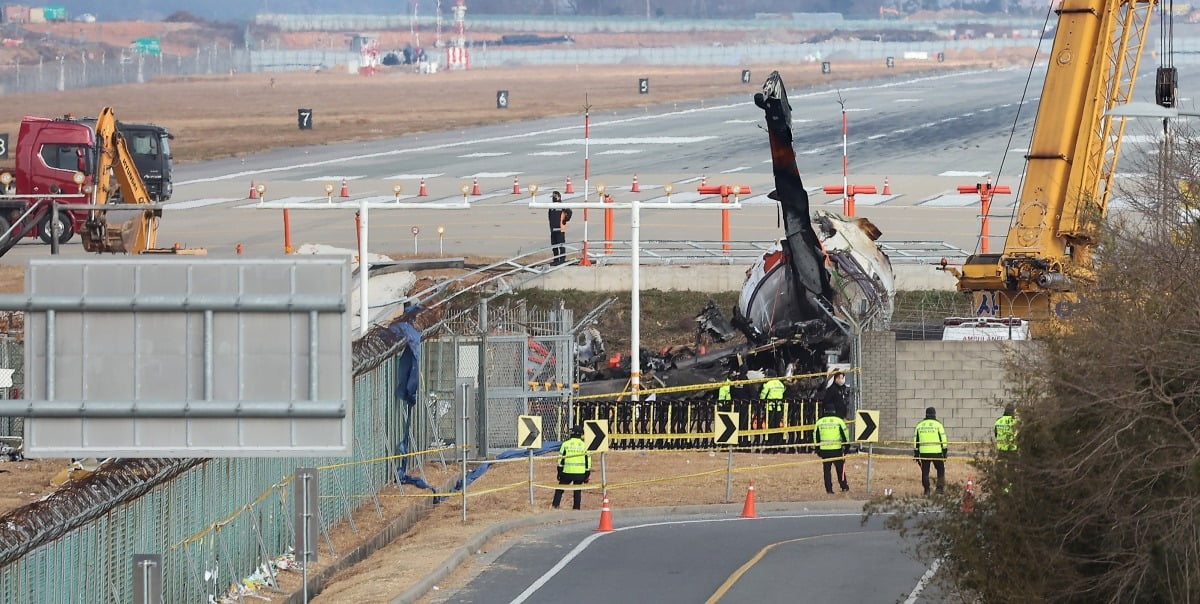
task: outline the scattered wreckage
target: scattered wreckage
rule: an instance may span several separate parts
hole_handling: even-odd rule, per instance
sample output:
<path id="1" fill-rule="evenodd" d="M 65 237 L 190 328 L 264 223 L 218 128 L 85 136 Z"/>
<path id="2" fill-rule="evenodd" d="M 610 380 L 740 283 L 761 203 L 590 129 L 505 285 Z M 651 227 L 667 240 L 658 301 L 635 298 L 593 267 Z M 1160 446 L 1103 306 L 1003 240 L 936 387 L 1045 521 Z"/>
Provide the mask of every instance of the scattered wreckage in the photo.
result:
<path id="1" fill-rule="evenodd" d="M 751 267 L 730 320 L 711 301 L 697 316 L 697 344 L 701 336 L 729 346 L 701 353 L 701 347 L 679 347 L 660 352 L 641 350 L 642 383 L 648 388 L 722 382 L 727 376 L 750 377 L 769 369 L 780 375 L 823 373 L 833 364 L 846 364 L 854 337 L 864 331 L 890 327 L 895 291 L 894 275 L 888 258 L 875 243 L 882 233 L 866 218 L 849 218 L 821 210 L 813 212 L 797 166 L 792 133 L 791 108 L 780 73 L 772 72 L 753 101 L 764 112 L 772 159 L 775 189 L 767 196 L 781 204 L 785 235 Z M 580 395 L 622 392 L 630 371 L 628 355 L 605 356 L 600 334 L 585 331 L 578 348 Z M 811 380 L 813 390 L 821 386 L 821 380 Z M 739 333 L 746 341 L 733 344 Z"/>

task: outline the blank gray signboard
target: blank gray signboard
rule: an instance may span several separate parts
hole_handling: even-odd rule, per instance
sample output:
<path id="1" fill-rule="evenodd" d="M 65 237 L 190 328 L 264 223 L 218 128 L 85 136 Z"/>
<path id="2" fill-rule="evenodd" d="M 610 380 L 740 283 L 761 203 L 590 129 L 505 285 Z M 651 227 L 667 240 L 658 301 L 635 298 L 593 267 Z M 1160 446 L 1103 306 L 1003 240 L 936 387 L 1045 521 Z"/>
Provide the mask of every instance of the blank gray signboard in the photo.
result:
<path id="1" fill-rule="evenodd" d="M 0 402 L 0 415 L 27 415 L 26 454 L 35 457 L 212 457 L 314 455 L 350 455 L 352 440 L 352 391 L 349 304 L 350 268 L 349 257 L 313 257 L 248 260 L 179 256 L 32 260 L 26 276 L 26 296 L 0 296 L 0 308 L 26 309 L 26 400 Z"/>

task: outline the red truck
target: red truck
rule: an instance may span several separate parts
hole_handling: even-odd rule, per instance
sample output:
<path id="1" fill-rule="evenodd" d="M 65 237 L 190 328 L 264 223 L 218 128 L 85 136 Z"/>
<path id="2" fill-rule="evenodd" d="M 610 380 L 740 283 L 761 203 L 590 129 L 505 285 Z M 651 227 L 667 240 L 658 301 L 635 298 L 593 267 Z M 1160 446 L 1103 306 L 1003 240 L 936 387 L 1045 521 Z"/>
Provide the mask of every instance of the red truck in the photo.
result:
<path id="1" fill-rule="evenodd" d="M 16 196 L 0 199 L 0 233 L 19 220 L 28 227 L 20 236 L 25 237 L 38 236 L 45 244 L 50 242 L 54 225 L 49 216 L 50 200 L 56 197 L 61 205 L 93 202 L 91 196 L 84 193 L 88 185 L 95 185 L 100 153 L 113 143 L 97 137 L 97 118 L 48 118 L 25 116 L 21 123 L 11 169 L 6 169 L 9 175 L 6 192 Z M 129 156 L 143 179 L 143 185 L 152 201 L 165 201 L 171 194 L 171 155 L 168 140 L 172 137 L 163 127 L 141 124 L 118 124 L 117 129 L 130 144 Z M 83 230 L 91 212 L 87 210 L 59 209 L 59 242 L 64 243 Z M 120 198 L 120 191 L 116 189 L 110 197 Z M 111 119 L 111 109 L 106 109 L 106 116 Z M 0 184 L 6 179 L 0 174 Z"/>

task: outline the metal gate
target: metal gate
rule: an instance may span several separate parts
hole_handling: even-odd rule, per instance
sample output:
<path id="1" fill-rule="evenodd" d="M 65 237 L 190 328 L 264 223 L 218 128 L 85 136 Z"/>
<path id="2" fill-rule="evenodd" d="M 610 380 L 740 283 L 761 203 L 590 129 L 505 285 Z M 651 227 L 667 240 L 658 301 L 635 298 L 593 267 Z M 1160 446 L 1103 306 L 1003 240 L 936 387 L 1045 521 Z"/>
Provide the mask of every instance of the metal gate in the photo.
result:
<path id="1" fill-rule="evenodd" d="M 436 442 L 466 442 L 477 456 L 484 456 L 516 445 L 516 425 L 519 414 L 543 415 L 544 440 L 558 440 L 569 424 L 569 402 L 573 393 L 576 347 L 572 334 L 572 314 L 569 310 L 544 311 L 501 308 L 488 311 L 491 327 L 486 335 L 445 335 L 426 339 L 422 344 L 420 397 L 424 402 L 422 416 L 413 417 L 415 443 L 424 445 Z M 464 383 L 474 398 L 468 404 L 466 428 L 469 438 L 462 438 L 462 393 Z"/>

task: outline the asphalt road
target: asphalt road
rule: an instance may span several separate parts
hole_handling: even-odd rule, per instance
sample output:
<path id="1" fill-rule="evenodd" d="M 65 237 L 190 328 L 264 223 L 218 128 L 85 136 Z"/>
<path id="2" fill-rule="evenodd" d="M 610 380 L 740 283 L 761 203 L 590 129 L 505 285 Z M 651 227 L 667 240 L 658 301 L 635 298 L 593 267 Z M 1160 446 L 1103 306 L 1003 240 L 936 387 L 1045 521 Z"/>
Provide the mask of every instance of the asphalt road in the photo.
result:
<path id="1" fill-rule="evenodd" d="M 466 586 L 435 601 L 459 604 L 507 602 L 515 603 L 570 602 L 581 604 L 621 602 L 693 603 L 712 602 L 903 602 L 938 601 L 939 594 L 927 590 L 927 568 L 907 555 L 905 542 L 875 519 L 864 525 L 859 511 L 843 505 L 840 510 L 784 513 L 751 519 L 723 516 L 647 518 L 629 522 L 611 532 L 595 532 L 595 523 L 578 523 L 544 529 L 524 537 L 494 559 Z"/>
<path id="2" fill-rule="evenodd" d="M 583 115 L 355 143 L 279 150 L 247 157 L 177 166 L 175 195 L 163 213 L 158 243 L 206 247 L 212 255 L 232 255 L 239 242 L 250 257 L 283 253 L 283 213 L 246 199 L 252 182 L 266 185 L 267 204 L 302 204 L 312 210 L 290 210 L 292 242 L 356 247 L 354 215 L 361 198 L 371 199 L 370 246 L 374 252 L 469 254 L 506 257 L 548 247 L 545 211 L 528 208 L 529 194 L 512 194 L 514 177 L 523 191 L 535 181 L 545 194 L 571 177 L 579 198 L 584 191 L 583 158 L 590 160 L 589 190 L 604 182 L 617 199 L 664 200 L 663 183 L 675 183 L 674 202 L 695 201 L 698 183 L 747 185 L 752 189 L 730 220 L 732 240 L 769 241 L 780 237 L 776 203 L 765 197 L 772 187 L 767 136 L 760 125 L 763 113 L 752 104 L 753 85 L 745 85 L 722 99 L 590 115 L 590 135 L 585 148 Z M 955 188 L 992 178 L 1017 190 L 1045 71 L 1005 68 L 861 82 L 849 88 L 790 89 L 798 163 L 815 207 L 841 211 L 841 196 L 822 193 L 821 186 L 842 186 L 843 104 L 848 125 L 846 144 L 850 185 L 890 185 L 891 195 L 858 195 L 857 215 L 869 217 L 883 230 L 883 241 L 941 241 L 970 252 L 976 250 L 979 228 L 978 195 L 957 193 Z M 719 240 L 719 218 L 715 212 L 642 211 L 641 240 Z M 470 197 L 470 210 L 380 209 L 395 199 L 393 184 L 400 183 L 404 202 L 462 202 L 460 187 L 477 181 L 483 195 Z M 992 212 L 993 250 L 1001 244 L 1016 195 L 997 196 Z M 573 220 L 567 241 L 603 239 L 602 216 L 592 211 L 588 220 Z M 1127 129 L 1124 159 L 1137 154 L 1138 145 L 1152 145 L 1156 124 L 1148 120 Z M 6 263 L 48 254 L 48 246 L 28 241 L 6 255 Z M 613 238 L 629 238 L 628 212 L 617 211 Z M 1152 94 L 1153 70 L 1143 70 L 1138 98 Z M 76 238 L 63 253 L 83 254 Z M 423 177 L 429 196 L 416 198 Z M 642 192 L 629 192 L 635 173 Z M 323 186 L 334 184 L 334 195 L 327 199 Z M 350 196 L 340 197 L 343 177 Z"/>

